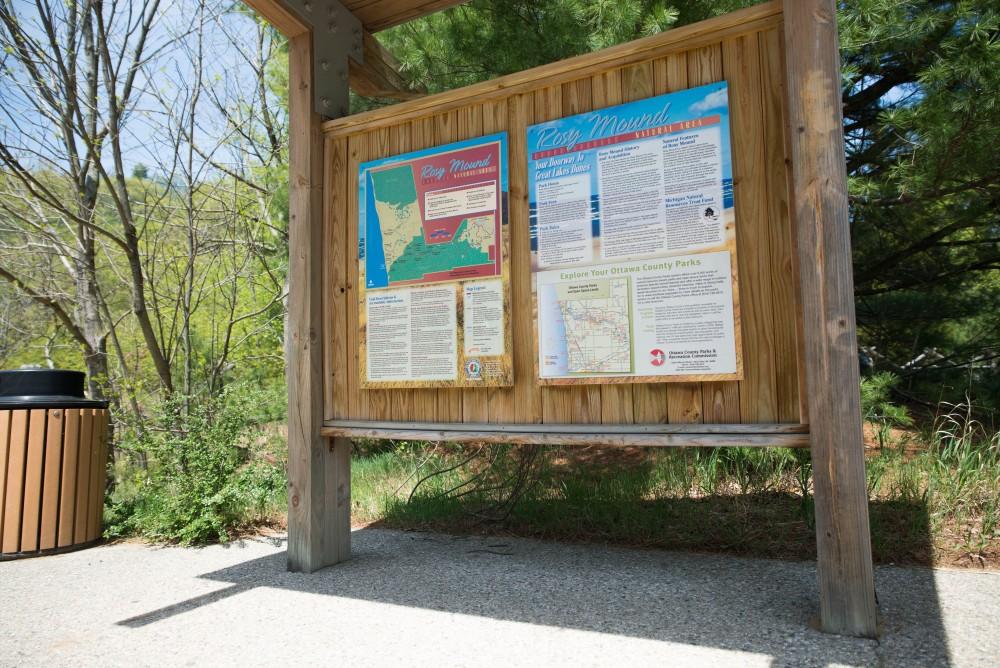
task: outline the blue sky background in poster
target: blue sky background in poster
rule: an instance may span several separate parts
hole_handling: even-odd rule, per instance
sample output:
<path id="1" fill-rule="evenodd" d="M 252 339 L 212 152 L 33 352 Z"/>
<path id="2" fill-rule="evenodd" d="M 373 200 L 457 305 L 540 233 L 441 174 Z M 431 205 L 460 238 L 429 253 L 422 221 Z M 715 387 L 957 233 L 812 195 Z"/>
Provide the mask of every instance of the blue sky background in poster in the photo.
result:
<path id="1" fill-rule="evenodd" d="M 528 127 L 527 140 L 531 245 L 533 251 L 537 249 L 537 220 L 536 185 L 547 178 L 561 178 L 567 175 L 565 169 L 572 169 L 574 174 L 589 173 L 592 193 L 593 236 L 600 237 L 598 168 L 597 155 L 606 145 L 580 149 L 581 145 L 608 139 L 612 137 L 718 115 L 721 132 L 721 154 L 723 181 L 724 209 L 734 208 L 728 86 L 725 81 L 702 86 L 538 124 Z M 622 144 L 661 140 L 664 135 L 628 139 Z M 537 152 L 562 152 L 554 160 L 550 157 L 533 158 Z M 677 133 L 686 131 L 678 128 Z"/>

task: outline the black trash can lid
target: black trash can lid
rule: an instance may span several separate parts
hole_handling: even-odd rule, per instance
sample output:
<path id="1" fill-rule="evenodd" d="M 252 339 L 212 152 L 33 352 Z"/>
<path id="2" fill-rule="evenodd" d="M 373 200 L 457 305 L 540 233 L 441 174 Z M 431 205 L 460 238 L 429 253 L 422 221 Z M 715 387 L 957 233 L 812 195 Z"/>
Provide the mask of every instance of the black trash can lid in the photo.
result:
<path id="1" fill-rule="evenodd" d="M 84 392 L 85 373 L 79 371 L 36 368 L 0 371 L 0 408 L 73 408 L 82 407 L 107 408 L 107 402 L 86 399 Z"/>

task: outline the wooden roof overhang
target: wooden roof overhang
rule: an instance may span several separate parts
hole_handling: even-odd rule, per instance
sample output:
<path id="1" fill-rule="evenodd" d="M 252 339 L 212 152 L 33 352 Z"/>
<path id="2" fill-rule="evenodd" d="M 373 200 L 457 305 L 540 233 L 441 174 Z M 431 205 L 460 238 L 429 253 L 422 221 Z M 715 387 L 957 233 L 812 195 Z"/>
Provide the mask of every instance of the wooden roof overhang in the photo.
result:
<path id="1" fill-rule="evenodd" d="M 367 30 L 375 32 L 389 28 L 462 3 L 466 0 L 346 0 L 342 3 L 359 19 Z"/>
<path id="2" fill-rule="evenodd" d="M 374 33 L 462 3 L 466 0 L 344 0 L 341 4 L 360 21 L 365 30 Z M 246 4 L 252 8 L 287 37 L 294 37 L 308 30 L 308 26 L 298 18 L 286 4 L 277 0 L 244 0 Z"/>
<path id="3" fill-rule="evenodd" d="M 348 87 L 363 96 L 407 100 L 424 95 L 425 91 L 412 87 L 401 74 L 399 64 L 389 51 L 383 47 L 372 34 L 460 3 L 465 0 L 243 0 L 247 4 L 285 36 L 291 39 L 312 34 L 313 71 L 324 74 L 314 82 L 314 111 L 327 118 L 343 117 L 349 114 Z"/>

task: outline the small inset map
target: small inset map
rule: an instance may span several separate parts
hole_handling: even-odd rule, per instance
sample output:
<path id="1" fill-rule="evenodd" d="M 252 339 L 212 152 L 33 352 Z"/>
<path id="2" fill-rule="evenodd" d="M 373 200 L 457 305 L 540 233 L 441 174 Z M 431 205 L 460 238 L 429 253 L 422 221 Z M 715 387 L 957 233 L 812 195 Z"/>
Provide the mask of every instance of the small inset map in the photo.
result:
<path id="1" fill-rule="evenodd" d="M 565 328 L 567 360 L 567 371 L 572 374 L 617 373 L 622 374 L 632 373 L 632 360 L 630 287 L 628 278 L 616 278 L 564 283 L 556 285 L 556 298 Z"/>

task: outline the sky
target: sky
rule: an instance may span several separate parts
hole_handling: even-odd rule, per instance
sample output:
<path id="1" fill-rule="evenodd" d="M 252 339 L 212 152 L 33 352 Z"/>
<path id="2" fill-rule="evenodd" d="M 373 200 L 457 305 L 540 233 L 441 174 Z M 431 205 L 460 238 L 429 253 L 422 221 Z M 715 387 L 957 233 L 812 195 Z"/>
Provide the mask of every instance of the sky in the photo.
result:
<path id="1" fill-rule="evenodd" d="M 174 150 L 171 145 L 172 133 L 166 126 L 168 108 L 180 109 L 189 97 L 189 83 L 195 76 L 193 53 L 197 43 L 193 30 L 203 24 L 205 63 L 202 79 L 220 98 L 230 103 L 256 89 L 251 69 L 234 46 L 234 42 L 242 44 L 253 53 L 257 50 L 254 20 L 245 14 L 224 10 L 233 4 L 219 0 L 206 0 L 208 9 L 201 20 L 196 0 L 162 0 L 158 17 L 149 37 L 146 53 L 155 53 L 155 57 L 145 63 L 137 81 L 138 92 L 134 106 L 125 120 L 122 135 L 123 157 L 128 173 L 138 164 L 148 166 L 151 176 L 163 176 Z M 26 146 L 46 157 L 54 157 L 59 139 L 56 128 L 34 111 L 23 90 L 19 89 L 5 71 L 0 77 L 0 140 L 10 146 Z M 201 127 L 196 132 L 196 144 L 209 151 L 229 131 L 207 94 L 200 99 L 198 117 Z M 14 0 L 13 7 L 29 34 L 41 40 L 43 35 L 35 4 L 26 0 Z M 117 6 L 139 11 L 146 3 L 126 0 Z M 19 134 L 14 121 L 32 126 L 30 132 Z M 231 162 L 233 157 L 222 152 L 215 157 L 221 163 Z M 8 55 L 3 62 L 8 68 L 15 64 Z M 56 8 L 62 7 L 58 0 L 48 0 Z M 124 30 L 116 30 L 117 39 L 121 41 Z M 14 74 L 23 81 L 23 71 Z"/>

